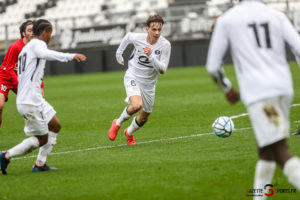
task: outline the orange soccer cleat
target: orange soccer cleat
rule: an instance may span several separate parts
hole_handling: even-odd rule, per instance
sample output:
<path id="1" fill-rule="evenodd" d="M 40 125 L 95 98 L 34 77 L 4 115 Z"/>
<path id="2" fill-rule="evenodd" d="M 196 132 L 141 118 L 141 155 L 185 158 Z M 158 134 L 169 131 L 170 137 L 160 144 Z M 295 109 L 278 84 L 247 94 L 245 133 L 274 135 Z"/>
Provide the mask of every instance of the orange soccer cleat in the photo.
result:
<path id="1" fill-rule="evenodd" d="M 127 144 L 130 145 L 135 145 L 136 143 L 134 139 L 133 135 L 128 135 L 127 131 L 128 129 L 127 127 L 124 132 L 127 138 Z"/>
<path id="2" fill-rule="evenodd" d="M 114 141 L 117 135 L 120 128 L 120 126 L 116 124 L 117 120 L 118 119 L 114 119 L 110 128 L 108 132 L 109 139 L 112 141 Z"/>

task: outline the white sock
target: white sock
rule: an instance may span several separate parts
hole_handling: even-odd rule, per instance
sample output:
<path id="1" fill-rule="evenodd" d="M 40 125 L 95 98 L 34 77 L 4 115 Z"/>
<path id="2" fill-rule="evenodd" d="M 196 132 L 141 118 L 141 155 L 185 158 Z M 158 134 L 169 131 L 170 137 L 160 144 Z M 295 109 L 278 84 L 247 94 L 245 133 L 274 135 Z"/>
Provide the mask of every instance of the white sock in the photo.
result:
<path id="1" fill-rule="evenodd" d="M 128 114 L 127 111 L 128 106 L 126 107 L 125 108 L 118 119 L 117 120 L 116 124 L 120 126 L 127 120 L 132 116 Z"/>
<path id="2" fill-rule="evenodd" d="M 56 143 L 56 138 L 58 134 L 53 132 L 49 131 L 48 136 L 48 142 L 44 145 L 41 147 L 40 147 L 38 156 L 36 162 L 37 165 L 42 166 L 46 163 L 47 156 L 50 154 L 53 148 Z"/>
<path id="3" fill-rule="evenodd" d="M 37 137 L 36 137 L 33 136 L 23 140 L 21 143 L 10 149 L 9 149 L 5 155 L 5 156 L 7 159 L 11 159 L 11 158 L 19 156 L 24 155 L 31 152 L 35 149 L 39 147 L 39 141 Z"/>
<path id="4" fill-rule="evenodd" d="M 258 160 L 256 165 L 255 176 L 254 185 L 254 189 L 264 189 L 264 186 L 267 184 L 271 184 L 276 166 L 276 162 L 275 161 L 259 160 Z M 263 195 L 264 196 L 254 196 L 253 200 L 265 200 L 267 196 Z"/>
<path id="5" fill-rule="evenodd" d="M 285 175 L 288 179 L 289 182 L 298 190 L 300 190 L 300 159 L 297 157 L 292 157 L 284 164 L 283 171 Z"/>
<path id="6" fill-rule="evenodd" d="M 133 133 L 139 129 L 140 129 L 140 127 L 136 122 L 136 117 L 134 117 L 131 124 L 128 128 L 127 133 L 128 135 L 132 135 Z"/>

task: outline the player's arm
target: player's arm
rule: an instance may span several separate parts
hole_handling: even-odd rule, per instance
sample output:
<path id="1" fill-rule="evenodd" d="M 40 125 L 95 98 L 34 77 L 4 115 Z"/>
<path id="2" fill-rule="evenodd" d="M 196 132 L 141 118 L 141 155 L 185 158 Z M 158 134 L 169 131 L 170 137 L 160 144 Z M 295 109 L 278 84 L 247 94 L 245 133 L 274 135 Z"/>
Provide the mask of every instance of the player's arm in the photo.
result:
<path id="1" fill-rule="evenodd" d="M 18 56 L 20 52 L 20 51 L 16 45 L 15 46 L 15 42 L 14 44 L 10 46 L 5 56 L 5 57 L 7 56 L 6 62 L 7 61 L 6 65 L 6 69 L 15 69 L 13 70 L 17 71 L 17 68 Z"/>
<path id="2" fill-rule="evenodd" d="M 44 95 L 44 83 L 42 79 L 41 87 L 40 85 L 42 93 L 42 97 L 44 97 L 45 93 Z"/>
<path id="3" fill-rule="evenodd" d="M 12 69 L 14 71 L 9 72 L 10 74 L 10 78 L 12 82 L 17 82 L 18 80 L 17 74 L 18 62 L 18 56 L 20 52 L 20 49 L 15 44 L 11 45 L 6 55 L 7 56 L 6 63 L 6 70 L 8 70 Z"/>
<path id="4" fill-rule="evenodd" d="M 284 38 L 286 42 L 289 46 L 291 49 L 291 50 L 293 53 L 294 54 L 300 68 L 300 37 L 298 33 L 293 26 L 286 16 L 283 13 L 283 29 L 282 27 Z"/>
<path id="5" fill-rule="evenodd" d="M 82 61 L 83 61 L 87 58 L 82 54 L 68 53 L 57 52 L 57 51 L 47 49 L 47 47 L 42 45 L 37 45 L 34 50 L 37 56 L 37 57 L 48 60 L 56 60 L 62 62 L 66 62 L 70 61 L 74 59 L 79 62 Z"/>
<path id="6" fill-rule="evenodd" d="M 119 64 L 124 65 L 123 53 L 129 44 L 132 43 L 131 38 L 132 33 L 127 33 L 123 39 L 122 40 L 116 52 L 116 59 Z"/>
<path id="7" fill-rule="evenodd" d="M 215 82 L 224 93 L 226 95 L 227 99 L 230 103 L 236 103 L 239 99 L 239 92 L 233 88 L 231 83 L 229 79 L 227 78 L 223 69 L 222 66 L 224 56 L 229 46 L 229 38 L 226 32 L 226 27 L 222 19 L 221 19 L 216 23 L 215 27 L 209 47 L 209 49 L 207 59 L 206 68 L 208 72 L 212 77 Z"/>
<path id="8" fill-rule="evenodd" d="M 165 48 L 163 48 L 161 53 L 160 60 L 157 59 L 156 56 L 153 55 L 153 53 L 149 47 L 146 47 L 144 50 L 147 55 L 148 55 L 149 59 L 149 60 L 152 65 L 159 73 L 164 74 L 166 72 L 169 62 L 171 50 L 171 45 L 168 43 Z"/>

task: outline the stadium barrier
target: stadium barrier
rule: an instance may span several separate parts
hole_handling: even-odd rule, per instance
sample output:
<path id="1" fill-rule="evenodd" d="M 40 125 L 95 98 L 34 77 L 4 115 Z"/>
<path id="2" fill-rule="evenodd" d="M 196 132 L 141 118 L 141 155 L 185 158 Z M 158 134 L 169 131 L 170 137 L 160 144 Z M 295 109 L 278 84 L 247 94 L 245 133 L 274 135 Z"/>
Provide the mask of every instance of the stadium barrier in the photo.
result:
<path id="1" fill-rule="evenodd" d="M 73 62 L 66 63 L 54 62 L 47 62 L 47 66 L 46 68 L 45 75 L 59 75 L 68 74 L 91 73 L 96 72 L 119 71 L 126 70 L 127 62 L 124 67 L 118 64 L 115 58 L 115 53 L 118 46 L 114 45 L 115 46 L 92 48 L 75 49 L 69 50 L 64 50 L 67 52 L 78 52 L 86 54 L 87 58 L 88 58 L 86 62 L 79 62 L 81 63 Z M 172 50 L 170 59 L 169 68 L 179 67 L 194 66 L 205 66 L 207 53 L 208 50 L 209 40 L 205 39 L 206 40 L 180 41 L 172 42 Z M 133 46 L 129 46 L 126 50 L 123 55 L 125 60 L 129 57 L 133 49 Z M 228 52 L 224 59 L 224 64 L 232 64 L 230 53 Z M 290 62 L 296 60 L 290 50 L 287 50 L 287 57 Z"/>
<path id="2" fill-rule="evenodd" d="M 120 42 L 127 32 L 145 32 L 145 27 L 144 20 L 131 21 L 128 23 L 124 23 L 77 28 L 60 27 L 57 19 L 54 23 L 54 34 L 50 44 L 50 48 L 61 51 L 68 52 L 73 52 L 84 53 L 88 58 L 86 62 L 79 63 L 73 62 L 66 63 L 52 62 L 47 62 L 45 74 L 50 75 L 73 74 L 82 73 L 101 72 L 121 70 L 127 69 L 119 65 L 116 61 L 115 56 L 115 52 Z M 170 40 L 172 45 L 172 49 L 169 67 L 200 66 L 205 66 L 209 42 L 209 29 L 213 23 L 213 19 L 206 16 L 199 17 L 191 14 L 189 17 L 184 17 L 168 19 L 163 29 L 163 36 Z M 6 50 L 13 41 L 7 39 L 0 41 L 0 48 L 6 46 Z M 128 58 L 132 50 L 132 45 L 124 52 L 124 59 Z M 229 52 L 225 57 L 225 64 L 232 64 Z M 296 60 L 288 49 L 287 56 L 289 61 Z M 6 51 L 0 51 L 0 62 L 2 63 Z M 6 25 L 2 31 L 7 36 L 9 27 Z M 295 11 L 294 19 L 300 19 L 300 13 Z M 299 20 L 294 20 L 296 27 L 300 27 Z M 14 30 L 18 31 L 16 26 Z"/>

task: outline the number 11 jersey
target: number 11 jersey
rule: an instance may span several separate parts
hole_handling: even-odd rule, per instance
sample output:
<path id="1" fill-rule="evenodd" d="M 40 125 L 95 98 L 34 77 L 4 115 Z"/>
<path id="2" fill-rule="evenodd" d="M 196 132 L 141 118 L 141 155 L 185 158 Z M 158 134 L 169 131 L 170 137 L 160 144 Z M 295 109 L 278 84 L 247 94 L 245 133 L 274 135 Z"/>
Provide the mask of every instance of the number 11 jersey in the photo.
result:
<path id="1" fill-rule="evenodd" d="M 252 0 L 244 0 L 221 16 L 218 20 L 214 30 L 208 55 L 207 64 L 207 69 L 210 73 L 214 73 L 222 66 L 222 59 L 228 47 L 230 46 L 236 73 L 243 102 L 247 105 L 262 99 L 277 96 L 293 94 L 292 80 L 288 64 L 286 60 L 285 43 L 287 43 L 294 53 L 297 58 L 300 59 L 300 37 L 286 16 L 282 13 L 274 9 L 267 6 L 260 1 Z"/>

